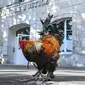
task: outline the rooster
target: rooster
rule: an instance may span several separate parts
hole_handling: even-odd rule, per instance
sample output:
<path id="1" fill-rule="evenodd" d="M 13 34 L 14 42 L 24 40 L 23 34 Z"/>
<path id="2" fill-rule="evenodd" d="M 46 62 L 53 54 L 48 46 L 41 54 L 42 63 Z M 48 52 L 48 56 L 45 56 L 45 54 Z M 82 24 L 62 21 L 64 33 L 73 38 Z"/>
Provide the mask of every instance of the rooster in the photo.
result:
<path id="1" fill-rule="evenodd" d="M 53 71 L 54 73 L 57 63 L 58 58 L 59 60 L 60 45 L 61 47 L 62 41 L 63 39 L 61 34 L 58 30 L 56 31 L 55 32 L 54 27 L 52 23 L 51 22 L 51 18 L 54 16 L 49 14 L 48 18 L 43 22 L 41 19 L 41 21 L 43 25 L 43 31 L 42 31 L 38 33 L 42 36 L 41 37 L 39 41 L 31 40 L 24 40 L 20 39 L 19 41 L 20 47 L 22 50 L 22 52 L 25 57 L 29 62 L 33 62 L 36 63 L 38 70 L 39 70 L 36 74 L 40 72 L 41 70 L 41 73 L 46 74 L 48 72 L 47 76 L 51 78 L 54 78 Z M 46 25 L 47 20 L 48 22 Z"/>

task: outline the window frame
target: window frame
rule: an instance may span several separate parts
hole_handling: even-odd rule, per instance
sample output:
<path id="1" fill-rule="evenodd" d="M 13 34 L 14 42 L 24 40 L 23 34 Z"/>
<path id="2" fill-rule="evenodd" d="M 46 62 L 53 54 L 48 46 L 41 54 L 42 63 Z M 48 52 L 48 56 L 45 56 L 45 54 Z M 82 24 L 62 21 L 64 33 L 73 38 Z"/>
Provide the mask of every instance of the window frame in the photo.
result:
<path id="1" fill-rule="evenodd" d="M 67 52 L 67 21 L 70 20 L 72 23 L 72 18 L 68 18 L 68 19 L 64 19 L 64 40 L 63 41 L 64 45 L 63 43 L 64 49 L 63 47 L 64 52 L 60 52 L 61 56 L 63 54 L 72 54 L 73 52 Z M 72 39 L 71 40 L 73 44 L 73 34 L 72 36 Z M 73 51 L 73 49 L 71 50 Z M 72 46 L 73 48 L 73 45 Z M 61 47 L 62 49 L 62 46 Z"/>

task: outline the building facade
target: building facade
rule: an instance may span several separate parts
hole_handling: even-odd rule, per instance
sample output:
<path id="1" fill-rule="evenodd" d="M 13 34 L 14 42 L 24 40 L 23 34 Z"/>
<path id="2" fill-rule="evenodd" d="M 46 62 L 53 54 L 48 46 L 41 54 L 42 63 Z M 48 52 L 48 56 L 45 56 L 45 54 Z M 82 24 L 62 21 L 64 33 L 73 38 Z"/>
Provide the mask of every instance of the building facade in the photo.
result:
<path id="1" fill-rule="evenodd" d="M 40 18 L 43 19 L 44 19 L 47 17 L 48 13 L 53 14 L 54 16 L 52 20 L 52 21 L 59 20 L 64 20 L 63 24 L 64 32 L 64 42 L 61 48 L 60 58 L 58 62 L 59 64 L 59 66 L 70 66 L 85 67 L 85 43 L 84 45 L 85 37 L 85 31 L 84 33 L 85 25 L 85 0 L 29 0 L 31 1 L 27 0 L 28 1 L 21 0 L 20 3 L 18 3 L 12 4 L 0 9 L 0 53 L 2 54 L 6 61 L 6 63 L 13 64 L 26 64 L 27 62 L 23 56 L 19 47 L 18 41 L 19 37 L 26 37 L 26 35 L 30 39 L 36 40 L 39 39 L 39 36 L 37 32 L 40 30 L 42 30 L 42 26 L 40 22 Z M 17 31 L 21 29 L 27 29 L 24 31 L 26 31 L 25 33 L 21 32 L 18 34 L 17 35 Z M 29 35 L 24 34 L 27 32 Z"/>

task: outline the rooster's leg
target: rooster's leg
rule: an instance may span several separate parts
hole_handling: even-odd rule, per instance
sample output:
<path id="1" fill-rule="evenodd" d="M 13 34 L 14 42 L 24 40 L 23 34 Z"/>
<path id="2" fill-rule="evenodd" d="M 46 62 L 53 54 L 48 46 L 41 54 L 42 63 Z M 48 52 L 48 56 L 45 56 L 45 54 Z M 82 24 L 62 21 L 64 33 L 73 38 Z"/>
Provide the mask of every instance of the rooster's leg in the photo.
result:
<path id="1" fill-rule="evenodd" d="M 32 76 L 34 77 L 38 77 L 39 75 L 39 71 L 38 71 Z"/>
<path id="2" fill-rule="evenodd" d="M 27 69 L 29 69 L 29 61 L 27 64 Z"/>
<path id="3" fill-rule="evenodd" d="M 43 77 L 42 72 L 42 70 L 38 70 L 33 76 L 34 77 L 41 77 L 39 76 Z"/>
<path id="4" fill-rule="evenodd" d="M 48 78 L 53 79 L 55 77 L 54 74 L 53 74 L 56 69 L 57 66 L 58 68 L 58 63 L 57 62 L 58 58 L 56 56 L 55 58 L 50 60 L 47 67 L 48 71 L 47 78 L 50 79 Z"/>
<path id="5" fill-rule="evenodd" d="M 47 77 L 48 80 L 50 80 L 54 78 L 55 77 L 53 73 L 54 72 L 48 72 Z"/>

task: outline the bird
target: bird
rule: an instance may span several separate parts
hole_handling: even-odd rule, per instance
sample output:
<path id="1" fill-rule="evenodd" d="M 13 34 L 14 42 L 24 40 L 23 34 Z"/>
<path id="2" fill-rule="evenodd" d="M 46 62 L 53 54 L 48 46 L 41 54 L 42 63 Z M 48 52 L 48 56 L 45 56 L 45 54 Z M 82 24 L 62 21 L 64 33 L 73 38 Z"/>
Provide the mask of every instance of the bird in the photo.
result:
<path id="1" fill-rule="evenodd" d="M 60 47 L 62 43 L 63 39 L 62 36 L 64 35 L 60 33 L 58 29 L 56 30 L 58 31 L 54 30 L 55 26 L 52 26 L 55 24 L 51 23 L 51 17 L 52 19 L 53 15 L 48 14 L 48 16 L 44 22 L 41 20 L 41 23 L 44 23 L 41 25 L 44 25 L 43 31 L 39 32 L 39 33 L 41 37 L 39 40 L 25 40 L 19 39 L 20 50 L 21 48 L 22 50 L 22 52 L 24 56 L 27 60 L 27 61 L 32 62 L 34 62 L 36 65 L 36 67 L 38 70 L 35 75 L 37 75 L 39 73 L 43 74 L 47 74 L 47 77 L 52 78 L 50 79 L 54 78 L 54 76 L 53 72 L 55 71 L 56 67 L 57 66 L 58 66 L 57 62 L 59 58 Z M 47 25 L 46 23 L 47 21 Z"/>

